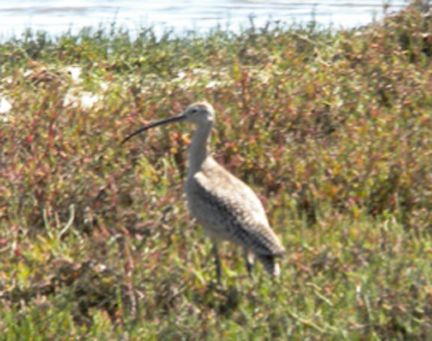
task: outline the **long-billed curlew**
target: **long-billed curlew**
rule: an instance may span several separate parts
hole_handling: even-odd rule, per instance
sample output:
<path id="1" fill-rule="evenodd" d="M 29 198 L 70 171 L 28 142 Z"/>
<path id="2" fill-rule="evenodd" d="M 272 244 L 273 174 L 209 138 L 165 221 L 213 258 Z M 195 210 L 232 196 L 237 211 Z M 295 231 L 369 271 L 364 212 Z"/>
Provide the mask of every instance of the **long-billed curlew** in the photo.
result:
<path id="1" fill-rule="evenodd" d="M 212 158 L 207 149 L 207 144 L 215 116 L 213 107 L 205 102 L 192 104 L 182 113 L 176 116 L 156 122 L 140 129 L 125 138 L 123 142 L 148 129 L 172 122 L 189 122 L 195 124 L 196 128 L 189 150 L 187 179 L 185 189 L 189 209 L 191 213 L 204 228 L 205 232 L 212 240 L 218 280 L 220 281 L 221 273 L 221 267 L 218 252 L 217 240 L 229 240 L 243 247 L 249 276 L 251 275 L 252 261 L 248 256 L 251 250 L 273 277 L 278 277 L 280 273 L 280 267 L 274 258 L 282 256 L 285 251 L 278 238 L 269 225 L 265 211 L 260 201 L 253 191 L 243 182 L 228 172 Z"/>

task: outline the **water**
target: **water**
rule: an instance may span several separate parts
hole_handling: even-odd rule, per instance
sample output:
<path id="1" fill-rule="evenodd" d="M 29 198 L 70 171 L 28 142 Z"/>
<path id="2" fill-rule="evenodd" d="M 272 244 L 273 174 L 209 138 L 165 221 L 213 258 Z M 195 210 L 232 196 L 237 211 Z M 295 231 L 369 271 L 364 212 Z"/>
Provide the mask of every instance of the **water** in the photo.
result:
<path id="1" fill-rule="evenodd" d="M 354 1 L 346 0 L 317 0 L 313 1 L 291 0 L 271 0 L 267 1 L 249 0 L 188 0 L 180 2 L 175 0 L 161 0 L 157 1 L 137 0 L 116 1 L 112 0 L 92 0 L 88 1 L 80 0 L 69 1 L 61 0 L 28 0 L 12 1 L 0 0 L 0 34 L 3 39 L 16 35 L 20 35 L 27 28 L 46 31 L 54 37 L 70 29 L 74 34 L 84 27 L 96 27 L 100 24 L 109 24 L 115 21 L 117 25 L 125 27 L 134 35 L 142 26 L 146 27 L 153 26 L 158 34 L 169 28 L 180 34 L 192 30 L 204 33 L 219 24 L 224 28 L 235 30 L 249 25 L 249 17 L 253 15 L 255 26 L 262 26 L 268 19 L 291 23 L 308 23 L 312 18 L 312 12 L 317 23 L 327 25 L 332 24 L 334 28 L 344 27 L 349 28 L 366 24 L 375 19 L 383 18 L 383 3 L 389 3 L 387 13 L 398 11 L 406 5 L 405 0 L 358 0 Z"/>

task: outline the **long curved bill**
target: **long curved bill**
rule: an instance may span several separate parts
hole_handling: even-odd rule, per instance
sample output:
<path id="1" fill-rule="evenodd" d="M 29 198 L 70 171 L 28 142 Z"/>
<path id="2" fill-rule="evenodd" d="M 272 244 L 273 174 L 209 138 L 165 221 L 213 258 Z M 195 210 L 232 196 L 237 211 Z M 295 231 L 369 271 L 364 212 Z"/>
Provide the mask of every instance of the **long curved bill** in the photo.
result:
<path id="1" fill-rule="evenodd" d="M 121 144 L 123 144 L 134 136 L 140 134 L 140 133 L 152 128 L 165 124 L 175 122 L 179 122 L 184 121 L 185 117 L 183 113 L 176 116 L 170 118 L 155 122 L 147 126 L 141 128 L 133 133 L 129 135 L 124 139 L 122 140 Z"/>

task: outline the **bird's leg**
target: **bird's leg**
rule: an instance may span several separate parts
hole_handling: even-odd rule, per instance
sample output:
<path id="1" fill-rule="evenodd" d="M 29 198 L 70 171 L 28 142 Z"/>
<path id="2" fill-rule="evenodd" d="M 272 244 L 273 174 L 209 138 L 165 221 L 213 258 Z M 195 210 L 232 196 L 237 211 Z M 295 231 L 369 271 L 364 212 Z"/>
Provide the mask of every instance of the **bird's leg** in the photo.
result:
<path id="1" fill-rule="evenodd" d="M 219 256 L 218 245 L 216 241 L 214 240 L 212 240 L 213 246 L 213 253 L 214 251 L 215 261 L 216 271 L 218 283 L 221 283 L 221 264 Z"/>
<path id="2" fill-rule="evenodd" d="M 249 252 L 247 248 L 244 248 L 244 255 L 246 262 L 247 269 L 249 277 L 252 278 L 252 271 L 254 263 L 253 256 L 249 254 Z"/>

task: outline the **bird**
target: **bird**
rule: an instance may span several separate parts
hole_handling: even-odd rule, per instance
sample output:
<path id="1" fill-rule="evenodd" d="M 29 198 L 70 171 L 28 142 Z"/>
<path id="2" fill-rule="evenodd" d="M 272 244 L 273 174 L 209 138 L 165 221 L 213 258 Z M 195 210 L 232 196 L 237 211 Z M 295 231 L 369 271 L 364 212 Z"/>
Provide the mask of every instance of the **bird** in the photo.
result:
<path id="1" fill-rule="evenodd" d="M 230 241 L 243 248 L 246 265 L 249 277 L 252 277 L 252 270 L 255 256 L 261 263 L 272 278 L 280 277 L 280 267 L 276 259 L 284 255 L 285 250 L 279 239 L 270 226 L 262 203 L 250 187 L 225 169 L 215 161 L 208 149 L 209 139 L 215 119 L 215 111 L 212 105 L 207 102 L 197 102 L 189 106 L 180 114 L 153 123 L 143 127 L 124 138 L 122 144 L 134 136 L 154 127 L 175 122 L 187 122 L 195 125 L 192 141 L 189 147 L 187 177 L 185 184 L 185 190 L 189 212 L 204 229 L 205 234 L 210 237 L 214 254 L 217 280 L 221 282 L 221 264 L 219 256 L 218 241 Z"/>

